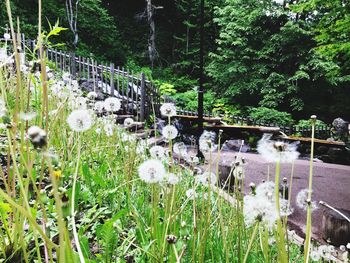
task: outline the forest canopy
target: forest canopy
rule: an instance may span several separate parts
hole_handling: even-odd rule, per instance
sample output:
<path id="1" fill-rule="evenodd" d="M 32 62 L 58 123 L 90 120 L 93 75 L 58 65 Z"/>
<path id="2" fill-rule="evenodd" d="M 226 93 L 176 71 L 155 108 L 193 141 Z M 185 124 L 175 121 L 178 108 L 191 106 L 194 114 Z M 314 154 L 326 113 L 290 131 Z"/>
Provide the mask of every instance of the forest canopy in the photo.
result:
<path id="1" fill-rule="evenodd" d="M 296 120 L 308 118 L 312 114 L 317 114 L 321 120 L 328 122 L 337 117 L 349 119 L 350 107 L 350 44 L 349 40 L 350 22 L 350 5 L 348 1 L 334 0 L 300 0 L 296 1 L 284 0 L 205 0 L 205 88 L 207 93 L 205 103 L 206 110 L 214 110 L 223 112 L 247 115 L 268 110 L 288 113 Z M 80 0 L 78 11 L 78 28 L 79 40 L 76 53 L 86 56 L 94 56 L 100 60 L 113 62 L 118 65 L 128 67 L 136 72 L 145 70 L 159 87 L 165 87 L 164 93 L 179 99 L 179 104 L 195 109 L 197 103 L 192 103 L 196 96 L 196 89 L 199 73 L 199 0 L 181 0 L 171 1 L 153 0 L 156 33 L 155 38 L 157 57 L 154 68 L 150 68 L 147 46 L 149 35 L 149 27 L 146 15 L 146 1 L 126 0 L 117 1 L 99 0 Z M 19 17 L 21 30 L 29 38 L 35 38 L 37 31 L 37 1 L 33 0 L 12 1 L 14 16 Z M 68 28 L 65 1 L 46 0 L 43 9 L 46 30 L 58 20 L 61 26 Z M 66 30 L 54 40 L 58 43 L 65 43 L 64 49 L 72 49 L 73 34 L 70 30 Z M 0 25 L 4 31 L 8 22 L 3 0 L 0 4 Z"/>

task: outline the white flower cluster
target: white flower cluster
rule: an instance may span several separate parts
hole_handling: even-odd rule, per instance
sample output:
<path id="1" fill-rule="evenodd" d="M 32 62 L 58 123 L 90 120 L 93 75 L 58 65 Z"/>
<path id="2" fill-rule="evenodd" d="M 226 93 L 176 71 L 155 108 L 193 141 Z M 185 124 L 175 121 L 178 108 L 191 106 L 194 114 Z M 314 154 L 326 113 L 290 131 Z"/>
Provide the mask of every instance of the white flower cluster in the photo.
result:
<path id="1" fill-rule="evenodd" d="M 311 260 L 318 262 L 319 261 L 322 259 L 328 261 L 332 260 L 332 255 L 335 251 L 335 247 L 331 245 L 322 245 L 317 248 L 313 248 L 310 252 L 310 256 Z"/>
<path id="2" fill-rule="evenodd" d="M 171 125 L 166 125 L 162 130 L 162 134 L 164 138 L 168 141 L 170 141 L 176 138 L 178 134 L 178 132 L 175 126 Z"/>
<path id="3" fill-rule="evenodd" d="M 264 134 L 261 140 L 259 141 L 257 146 L 257 150 L 262 156 L 266 161 L 271 162 L 290 163 L 294 161 L 298 158 L 299 154 L 299 152 L 297 152 L 297 144 L 294 143 L 292 144 L 287 143 L 279 141 L 275 141 L 271 140 L 271 134 Z"/>
<path id="4" fill-rule="evenodd" d="M 211 172 L 205 172 L 201 174 L 199 174 L 197 175 L 195 179 L 196 179 L 196 182 L 201 184 L 205 186 L 210 186 L 208 185 L 215 186 L 217 182 L 217 177 L 215 173 Z"/>

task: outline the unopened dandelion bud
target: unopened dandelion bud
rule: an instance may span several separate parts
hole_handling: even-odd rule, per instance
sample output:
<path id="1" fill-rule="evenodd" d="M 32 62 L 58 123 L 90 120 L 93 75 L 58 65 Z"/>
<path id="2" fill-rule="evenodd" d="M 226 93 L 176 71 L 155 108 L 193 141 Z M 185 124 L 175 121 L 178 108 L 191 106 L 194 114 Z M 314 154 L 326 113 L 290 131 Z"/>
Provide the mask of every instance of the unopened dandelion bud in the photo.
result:
<path id="1" fill-rule="evenodd" d="M 223 130 L 221 128 L 219 131 L 219 135 L 222 135 L 223 134 Z"/>
<path id="2" fill-rule="evenodd" d="M 342 244 L 339 248 L 341 252 L 342 250 L 342 252 L 346 251 L 346 247 L 343 245 Z"/>
<path id="3" fill-rule="evenodd" d="M 306 201 L 306 202 L 308 206 L 311 205 L 311 199 L 308 198 Z"/>
<path id="4" fill-rule="evenodd" d="M 317 116 L 315 115 L 311 115 L 310 119 L 312 120 L 316 120 L 317 118 Z"/>
<path id="5" fill-rule="evenodd" d="M 171 234 L 172 235 L 168 235 L 166 239 L 169 244 L 175 244 L 177 240 L 177 237 L 176 236 Z"/>
<path id="6" fill-rule="evenodd" d="M 27 134 L 29 139 L 35 148 L 42 148 L 46 146 L 47 144 L 47 135 L 45 131 L 39 127 L 37 126 L 31 126 L 28 130 Z"/>
<path id="7" fill-rule="evenodd" d="M 285 176 L 283 179 L 283 183 L 286 184 L 287 184 L 287 178 Z"/>

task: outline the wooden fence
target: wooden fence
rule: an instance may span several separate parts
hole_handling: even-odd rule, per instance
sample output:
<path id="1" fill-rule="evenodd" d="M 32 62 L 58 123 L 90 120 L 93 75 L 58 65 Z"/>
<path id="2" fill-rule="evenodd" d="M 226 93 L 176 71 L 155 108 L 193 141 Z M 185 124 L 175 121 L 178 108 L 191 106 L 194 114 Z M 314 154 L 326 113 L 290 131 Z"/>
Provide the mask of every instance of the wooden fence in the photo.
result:
<path id="1" fill-rule="evenodd" d="M 135 115 L 141 121 L 143 121 L 153 114 L 159 115 L 159 106 L 161 102 L 160 94 L 157 88 L 153 85 L 151 81 L 147 80 L 144 73 L 137 74 L 123 67 L 116 66 L 112 63 L 99 62 L 91 58 L 87 58 L 78 56 L 71 52 L 67 52 L 51 48 L 45 48 L 46 57 L 56 69 L 62 72 L 69 72 L 74 78 L 78 79 L 81 85 L 93 87 L 93 91 L 116 97 L 122 101 L 123 113 Z M 40 57 L 38 46 L 35 40 L 29 40 L 24 38 L 24 33 L 17 37 L 21 52 L 32 58 Z"/>

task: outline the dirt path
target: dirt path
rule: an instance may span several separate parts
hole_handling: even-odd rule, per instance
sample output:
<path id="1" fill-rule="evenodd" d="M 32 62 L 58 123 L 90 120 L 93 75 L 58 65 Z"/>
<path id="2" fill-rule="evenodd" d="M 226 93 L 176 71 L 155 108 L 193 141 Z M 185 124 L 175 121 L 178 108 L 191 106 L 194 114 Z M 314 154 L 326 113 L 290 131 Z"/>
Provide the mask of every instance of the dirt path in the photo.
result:
<path id="1" fill-rule="evenodd" d="M 345 209 L 350 211 L 350 166 L 313 162 L 313 198 L 317 203 L 321 200 L 337 208 Z M 301 190 L 308 187 L 309 169 L 309 161 L 305 160 L 298 160 L 295 162 L 292 192 L 292 199 L 291 203 L 294 209 L 294 213 L 289 217 L 290 225 L 298 234 L 302 236 L 305 229 L 306 219 L 306 212 L 296 206 L 295 201 L 296 194 Z M 257 154 L 247 153 L 242 153 L 247 162 L 245 169 L 245 187 L 247 192 L 251 182 L 258 184 L 267 179 L 269 164 Z M 322 213 L 323 207 L 320 207 L 312 213 L 312 227 L 313 237 L 318 240 L 322 239 L 321 225 L 322 223 Z M 281 178 L 285 177 L 289 180 L 292 168 L 291 164 L 281 164 Z M 230 152 L 221 152 L 220 161 L 230 163 L 238 153 Z M 274 174 L 275 166 L 270 164 L 270 180 L 274 181 Z M 212 160 L 217 159 L 216 153 L 212 155 Z"/>

